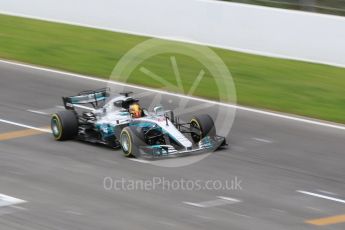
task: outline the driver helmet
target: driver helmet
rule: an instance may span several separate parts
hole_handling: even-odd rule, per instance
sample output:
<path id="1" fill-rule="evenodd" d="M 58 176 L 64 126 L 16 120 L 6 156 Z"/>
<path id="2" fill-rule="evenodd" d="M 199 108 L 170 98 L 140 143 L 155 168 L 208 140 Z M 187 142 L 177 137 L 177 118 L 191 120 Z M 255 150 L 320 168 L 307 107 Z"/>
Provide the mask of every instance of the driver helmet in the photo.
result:
<path id="1" fill-rule="evenodd" d="M 129 110 L 129 111 L 133 118 L 140 118 L 142 114 L 142 110 L 139 104 L 138 103 L 134 103 L 130 105 Z"/>

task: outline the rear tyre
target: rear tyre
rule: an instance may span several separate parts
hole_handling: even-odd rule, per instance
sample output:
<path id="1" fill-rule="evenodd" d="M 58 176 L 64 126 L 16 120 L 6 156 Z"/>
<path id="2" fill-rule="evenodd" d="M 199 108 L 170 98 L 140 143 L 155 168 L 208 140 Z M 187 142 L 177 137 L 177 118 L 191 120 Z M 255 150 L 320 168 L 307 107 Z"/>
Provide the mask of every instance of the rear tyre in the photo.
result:
<path id="1" fill-rule="evenodd" d="M 197 143 L 203 138 L 207 136 L 211 136 L 212 137 L 216 135 L 216 130 L 213 119 L 209 115 L 205 114 L 200 114 L 202 115 L 197 115 L 192 118 L 190 122 L 191 130 L 192 131 L 191 134 L 192 140 L 196 143 Z"/>
<path id="2" fill-rule="evenodd" d="M 56 113 L 52 115 L 51 122 L 51 128 L 54 138 L 59 141 L 73 139 L 78 133 L 78 119 L 76 115 L 73 111 L 67 110 L 63 111 L 61 111 Z"/>
<path id="3" fill-rule="evenodd" d="M 143 139 L 143 136 L 140 129 L 134 126 L 128 126 L 122 129 L 120 136 L 120 143 L 124 156 L 129 157 L 139 157 L 140 155 L 140 146 L 146 145 L 146 144 Z"/>

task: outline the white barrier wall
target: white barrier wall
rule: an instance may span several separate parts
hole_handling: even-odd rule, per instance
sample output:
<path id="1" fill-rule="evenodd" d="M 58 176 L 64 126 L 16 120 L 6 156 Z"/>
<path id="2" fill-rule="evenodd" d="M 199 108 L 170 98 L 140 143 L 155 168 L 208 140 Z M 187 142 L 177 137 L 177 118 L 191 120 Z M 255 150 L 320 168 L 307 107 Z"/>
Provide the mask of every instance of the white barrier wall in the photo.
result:
<path id="1" fill-rule="evenodd" d="M 103 28 L 111 30 L 186 41 L 190 41 L 229 49 L 280 57 L 331 64 L 345 67 L 345 17 L 332 16 L 262 7 L 209 0 L 0 0 L 0 12 L 69 23 L 85 25 L 92 27 Z"/>

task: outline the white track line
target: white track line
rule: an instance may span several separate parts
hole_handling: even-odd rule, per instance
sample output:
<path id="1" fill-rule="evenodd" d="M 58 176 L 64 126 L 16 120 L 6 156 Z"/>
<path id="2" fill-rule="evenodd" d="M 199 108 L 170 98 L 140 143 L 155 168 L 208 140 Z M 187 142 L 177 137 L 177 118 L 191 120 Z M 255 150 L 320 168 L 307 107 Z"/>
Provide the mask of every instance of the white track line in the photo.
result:
<path id="1" fill-rule="evenodd" d="M 13 205 L 24 203 L 28 202 L 27 201 L 13 197 L 3 194 L 0 194 L 0 207 L 12 206 Z"/>
<path id="2" fill-rule="evenodd" d="M 190 202 L 183 202 L 183 203 L 188 205 L 202 208 L 206 208 L 220 206 L 232 204 L 236 203 L 241 202 L 240 200 L 228 197 L 221 196 L 217 196 L 218 199 L 208 201 L 198 202 L 200 203 Z"/>
<path id="3" fill-rule="evenodd" d="M 329 200 L 341 203 L 344 203 L 345 205 L 345 200 L 340 199 L 324 195 L 310 192 L 307 191 L 297 190 L 297 192 L 308 195 L 320 198 Z"/>
<path id="4" fill-rule="evenodd" d="M 152 162 L 146 160 L 134 158 L 128 158 L 129 160 L 137 162 L 143 163 L 147 164 Z"/>
<path id="5" fill-rule="evenodd" d="M 41 128 L 35 127 L 28 125 L 26 125 L 21 123 L 13 122 L 8 120 L 0 119 L 0 122 L 17 126 L 31 129 L 40 131 L 42 132 L 51 133 L 51 130 L 47 129 L 43 129 Z"/>
<path id="6" fill-rule="evenodd" d="M 3 63 L 22 67 L 37 70 L 60 74 L 78 78 L 86 80 L 90 80 L 105 83 L 121 86 L 130 87 L 136 89 L 144 90 L 162 94 L 167 95 L 183 98 L 216 105 L 227 107 L 249 112 L 280 118 L 314 125 L 331 128 L 342 130 L 345 130 L 345 126 L 339 124 L 323 122 L 324 121 L 318 121 L 306 118 L 296 117 L 297 116 L 288 115 L 267 111 L 252 108 L 230 104 L 219 102 L 209 100 L 200 98 L 192 97 L 184 95 L 162 91 L 155 89 L 118 82 L 107 80 L 102 79 L 94 77 L 88 76 L 57 70 L 25 64 L 15 62 L 11 61 L 0 60 L 0 63 Z"/>
<path id="7" fill-rule="evenodd" d="M 272 143 L 272 141 L 266 139 L 260 138 L 251 138 L 254 140 L 260 142 L 268 143 Z"/>
<path id="8" fill-rule="evenodd" d="M 322 190 L 318 189 L 317 191 L 321 193 L 328 194 L 328 195 L 337 196 L 338 194 L 324 190 Z"/>
<path id="9" fill-rule="evenodd" d="M 44 115 L 50 115 L 57 112 L 58 110 L 63 109 L 66 107 L 62 106 L 57 105 L 57 106 L 51 108 L 39 109 L 41 110 L 27 109 L 26 111 L 37 114 Z M 95 109 L 87 106 L 85 106 L 76 104 L 73 106 L 80 108 L 93 111 Z"/>
<path id="10" fill-rule="evenodd" d="M 28 109 L 27 111 L 33 113 L 44 115 L 49 115 L 49 113 L 43 112 L 41 111 Z"/>
<path id="11" fill-rule="evenodd" d="M 204 208 L 205 206 L 201 204 L 192 202 L 182 202 L 185 204 L 192 206 Z"/>
<path id="12" fill-rule="evenodd" d="M 218 196 L 219 199 L 221 199 L 234 202 L 240 202 L 240 200 L 234 198 L 222 196 Z"/>

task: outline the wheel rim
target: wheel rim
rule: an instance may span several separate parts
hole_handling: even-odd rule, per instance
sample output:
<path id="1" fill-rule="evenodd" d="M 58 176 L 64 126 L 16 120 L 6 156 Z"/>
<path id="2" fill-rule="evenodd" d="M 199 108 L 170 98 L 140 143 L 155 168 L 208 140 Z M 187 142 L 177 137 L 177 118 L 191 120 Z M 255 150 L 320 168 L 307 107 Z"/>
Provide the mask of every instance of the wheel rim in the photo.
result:
<path id="1" fill-rule="evenodd" d="M 60 132 L 58 122 L 56 118 L 53 118 L 51 124 L 52 131 L 54 136 L 57 137 L 59 136 Z"/>
<path id="2" fill-rule="evenodd" d="M 123 151 L 127 152 L 129 151 L 129 147 L 130 143 L 129 142 L 129 138 L 127 134 L 123 134 L 121 137 L 121 144 Z"/>
<path id="3" fill-rule="evenodd" d="M 191 133 L 191 136 L 194 142 L 199 142 L 201 140 L 202 132 L 201 134 L 201 130 L 200 126 L 195 122 L 193 121 L 190 123 L 191 127 L 192 127 L 199 130 L 199 134 L 198 134 L 194 132 Z"/>

